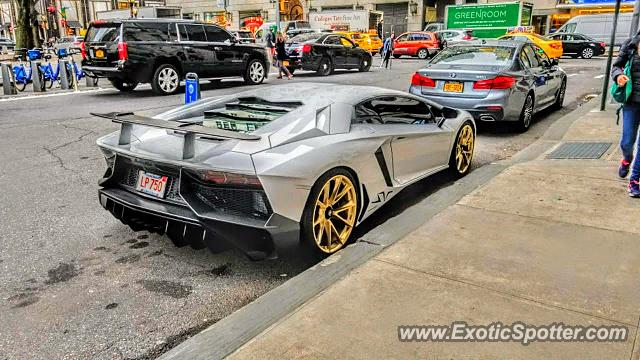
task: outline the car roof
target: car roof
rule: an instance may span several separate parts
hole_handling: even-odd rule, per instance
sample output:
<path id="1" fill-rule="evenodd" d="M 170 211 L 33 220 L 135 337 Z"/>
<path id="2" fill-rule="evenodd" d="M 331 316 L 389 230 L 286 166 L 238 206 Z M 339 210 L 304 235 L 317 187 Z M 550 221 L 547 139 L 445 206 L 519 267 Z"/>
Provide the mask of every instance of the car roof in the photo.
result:
<path id="1" fill-rule="evenodd" d="M 497 40 L 491 39 L 489 40 L 485 39 L 480 40 L 474 40 L 457 43 L 452 46 L 498 46 L 517 47 L 521 46 L 527 42 L 516 40 Z"/>

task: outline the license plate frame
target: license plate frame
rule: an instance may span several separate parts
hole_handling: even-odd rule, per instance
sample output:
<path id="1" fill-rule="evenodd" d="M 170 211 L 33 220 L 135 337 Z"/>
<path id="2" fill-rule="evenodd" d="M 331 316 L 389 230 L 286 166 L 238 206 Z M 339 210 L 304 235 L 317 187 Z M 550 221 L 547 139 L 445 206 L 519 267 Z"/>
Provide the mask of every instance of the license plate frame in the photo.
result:
<path id="1" fill-rule="evenodd" d="M 460 93 L 464 92 L 464 83 L 456 81 L 446 81 L 443 87 L 443 91 L 445 92 L 456 93 Z"/>
<path id="2" fill-rule="evenodd" d="M 169 180 L 168 176 L 159 175 L 147 172 L 143 170 L 138 170 L 138 178 L 136 184 L 136 191 L 155 197 L 162 199 L 164 199 L 167 187 Z"/>

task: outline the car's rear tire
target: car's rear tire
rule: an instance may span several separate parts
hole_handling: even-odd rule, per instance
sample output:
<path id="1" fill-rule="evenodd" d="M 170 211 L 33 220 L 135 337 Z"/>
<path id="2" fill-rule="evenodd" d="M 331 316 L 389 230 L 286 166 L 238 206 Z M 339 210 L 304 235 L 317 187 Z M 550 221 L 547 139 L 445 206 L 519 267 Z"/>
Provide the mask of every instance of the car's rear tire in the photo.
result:
<path id="1" fill-rule="evenodd" d="M 171 95 L 177 93 L 179 89 L 180 83 L 180 74 L 178 70 L 175 65 L 169 64 L 162 64 L 157 67 L 154 73 L 153 78 L 151 83 L 153 92 L 159 95 Z"/>
<path id="2" fill-rule="evenodd" d="M 565 96 L 566 92 L 566 81 L 567 80 L 563 79 L 560 87 L 556 95 L 556 99 L 552 107 L 554 110 L 558 110 L 562 108 L 563 106 Z"/>
<path id="3" fill-rule="evenodd" d="M 472 122 L 467 120 L 460 128 L 456 136 L 455 142 L 450 155 L 449 164 L 449 170 L 455 177 L 461 177 L 465 175 L 470 171 L 475 144 L 475 130 Z"/>
<path id="4" fill-rule="evenodd" d="M 245 83 L 249 85 L 257 85 L 262 83 L 265 79 L 267 75 L 266 72 L 266 68 L 264 62 L 258 59 L 253 58 L 249 61 L 245 70 L 244 79 Z"/>
<path id="5" fill-rule="evenodd" d="M 582 49 L 581 53 L 581 57 L 584 59 L 589 59 L 593 57 L 595 53 L 594 49 L 591 47 L 586 47 Z"/>
<path id="6" fill-rule="evenodd" d="M 358 209 L 359 199 L 357 183 L 348 170 L 341 168 L 334 168 L 322 175 L 316 182 L 312 188 L 303 213 L 301 224 L 301 239 L 304 245 L 316 256 L 327 256 L 336 252 L 345 246 L 349 241 L 355 226 Z"/>
<path id="7" fill-rule="evenodd" d="M 393 57 L 397 59 L 399 59 L 401 56 L 402 55 L 394 54 L 393 53 Z"/>
<path id="8" fill-rule="evenodd" d="M 531 124 L 533 116 L 534 104 L 534 100 L 532 94 L 527 94 L 524 102 L 522 111 L 518 122 L 517 123 L 517 130 L 521 132 L 526 132 L 529 128 Z"/>
<path id="9" fill-rule="evenodd" d="M 318 75 L 322 76 L 326 76 L 330 75 L 333 71 L 333 65 L 330 59 L 325 57 L 321 59 L 317 72 Z"/>
<path id="10" fill-rule="evenodd" d="M 426 49 L 423 48 L 418 50 L 417 55 L 418 58 L 423 60 L 428 58 L 429 57 L 429 53 L 427 49 Z"/>
<path id="11" fill-rule="evenodd" d="M 131 81 L 124 81 L 120 79 L 108 79 L 112 85 L 113 87 L 122 92 L 131 92 L 137 87 L 138 83 L 139 82 Z"/>
<path id="12" fill-rule="evenodd" d="M 361 60 L 360 65 L 358 70 L 361 72 L 366 72 L 370 70 L 372 59 L 371 57 L 366 56 Z"/>

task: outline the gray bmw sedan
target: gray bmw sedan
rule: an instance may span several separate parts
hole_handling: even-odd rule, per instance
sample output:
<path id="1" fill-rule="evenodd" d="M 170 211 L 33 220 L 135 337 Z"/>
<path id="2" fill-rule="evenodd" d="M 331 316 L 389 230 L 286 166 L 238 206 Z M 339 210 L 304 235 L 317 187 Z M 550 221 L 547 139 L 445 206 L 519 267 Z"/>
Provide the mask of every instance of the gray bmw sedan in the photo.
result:
<path id="1" fill-rule="evenodd" d="M 542 49 L 531 43 L 493 40 L 479 40 L 454 45 L 442 51 L 428 63 L 426 67 L 415 73 L 411 79 L 410 93 L 424 97 L 445 106 L 466 110 L 479 122 L 509 121 L 516 124 L 520 131 L 526 131 L 531 125 L 532 117 L 535 113 L 549 107 L 562 108 L 566 89 L 566 74 L 558 65 L 557 60 L 549 59 Z"/>

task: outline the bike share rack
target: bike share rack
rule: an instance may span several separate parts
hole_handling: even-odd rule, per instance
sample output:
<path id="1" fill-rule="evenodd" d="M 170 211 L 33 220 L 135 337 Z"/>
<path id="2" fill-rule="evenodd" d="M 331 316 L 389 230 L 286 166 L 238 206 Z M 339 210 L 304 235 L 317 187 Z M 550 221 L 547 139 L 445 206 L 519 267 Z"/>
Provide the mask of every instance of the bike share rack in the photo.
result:
<path id="1" fill-rule="evenodd" d="M 31 61 L 31 79 L 33 87 L 33 91 L 37 93 L 38 92 L 44 92 L 46 91 L 46 87 L 43 81 L 41 84 L 41 71 L 40 67 L 41 65 L 40 61 Z"/>
<path id="2" fill-rule="evenodd" d="M 15 80 L 14 75 L 11 64 L 7 63 L 0 63 L 0 70 L 2 74 L 3 86 L 3 95 L 17 95 L 17 90 L 15 86 Z"/>
<path id="3" fill-rule="evenodd" d="M 58 65 L 59 73 L 58 75 L 60 79 L 60 87 L 62 90 L 66 90 L 70 89 L 70 84 L 69 82 L 70 80 L 67 75 L 68 75 L 66 69 L 67 69 L 69 65 L 68 61 L 63 59 L 59 59 L 58 61 Z M 74 76 L 74 74 L 71 75 Z"/>

